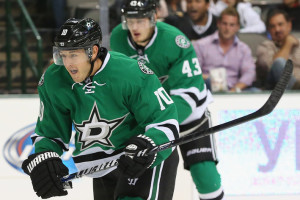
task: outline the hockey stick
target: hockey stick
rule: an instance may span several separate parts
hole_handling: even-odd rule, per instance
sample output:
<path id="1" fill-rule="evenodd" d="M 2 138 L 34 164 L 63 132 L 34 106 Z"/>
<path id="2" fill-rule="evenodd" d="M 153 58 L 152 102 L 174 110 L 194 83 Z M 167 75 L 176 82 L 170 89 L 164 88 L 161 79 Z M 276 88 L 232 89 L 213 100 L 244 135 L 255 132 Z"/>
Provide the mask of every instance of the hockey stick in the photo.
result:
<path id="1" fill-rule="evenodd" d="M 260 109 L 250 114 L 230 121 L 222 124 L 217 125 L 201 131 L 198 130 L 182 137 L 163 144 L 157 146 L 151 149 L 148 149 L 148 155 L 156 153 L 179 145 L 184 144 L 189 142 L 209 135 L 241 124 L 258 118 L 266 115 L 272 112 L 278 103 L 282 96 L 289 82 L 293 69 L 293 64 L 291 60 L 287 60 L 285 67 L 279 81 L 276 85 L 274 89 L 266 102 Z M 117 166 L 118 164 L 117 160 L 113 160 L 113 161 L 89 168 L 76 173 L 71 174 L 63 178 L 62 182 L 68 185 L 67 181 L 73 180 L 73 179 L 77 178 L 113 167 Z"/>
<path id="2" fill-rule="evenodd" d="M 185 136 L 169 142 L 161 145 L 159 145 L 148 151 L 148 154 L 153 154 L 166 149 L 186 143 L 209 135 L 238 125 L 258 118 L 266 115 L 272 112 L 278 103 L 282 96 L 288 84 L 293 71 L 293 64 L 291 60 L 287 60 L 284 70 L 279 80 L 265 104 L 258 110 L 250 114 L 230 121 L 201 131 L 196 131 Z"/>

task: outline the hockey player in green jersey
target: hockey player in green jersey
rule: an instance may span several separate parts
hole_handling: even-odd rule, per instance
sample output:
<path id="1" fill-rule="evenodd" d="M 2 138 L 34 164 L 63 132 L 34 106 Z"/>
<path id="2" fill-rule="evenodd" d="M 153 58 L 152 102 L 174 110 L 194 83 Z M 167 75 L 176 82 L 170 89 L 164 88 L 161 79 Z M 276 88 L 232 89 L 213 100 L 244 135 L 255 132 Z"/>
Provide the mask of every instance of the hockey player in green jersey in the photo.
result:
<path id="1" fill-rule="evenodd" d="M 118 51 L 147 65 L 159 78 L 163 86 L 170 96 L 176 105 L 179 116 L 178 116 L 180 127 L 180 135 L 184 135 L 198 130 L 205 129 L 211 126 L 209 114 L 207 110 L 208 104 L 212 102 L 212 98 L 211 93 L 207 90 L 203 80 L 200 66 L 196 55 L 191 43 L 182 32 L 174 27 L 162 22 L 157 22 L 156 13 L 156 0 L 124 0 L 121 10 L 122 16 L 122 23 L 112 30 L 110 42 L 110 46 L 113 51 Z M 181 153 L 184 161 L 184 167 L 189 170 L 198 191 L 200 200 L 219 200 L 224 198 L 224 193 L 221 184 L 221 179 L 216 167 L 217 161 L 213 136 L 209 136 L 180 146 Z"/>
<path id="2" fill-rule="evenodd" d="M 101 46 L 102 36 L 100 26 L 92 19 L 73 19 L 66 20 L 59 31 L 54 42 L 53 53 L 54 63 L 46 71 L 39 82 L 38 90 L 40 99 L 40 111 L 35 132 L 32 138 L 36 152 L 30 156 L 22 163 L 22 169 L 30 176 L 34 190 L 42 199 L 57 196 L 63 196 L 67 194 L 60 179 L 68 173 L 68 169 L 62 162 L 60 158 L 63 152 L 68 150 L 68 146 L 72 133 L 72 123 L 75 128 L 75 149 L 73 153 L 73 158 L 78 170 L 99 166 L 103 163 L 118 159 L 119 166 L 92 173 L 94 200 L 134 200 L 151 199 L 170 200 L 172 199 L 179 158 L 176 148 L 169 149 L 153 155 L 139 155 L 143 150 L 178 138 L 179 125 L 177 119 L 177 111 L 174 102 L 165 91 L 155 74 L 144 64 L 117 52 L 112 52 Z M 107 181 L 103 186 L 101 177 L 105 177 Z"/>

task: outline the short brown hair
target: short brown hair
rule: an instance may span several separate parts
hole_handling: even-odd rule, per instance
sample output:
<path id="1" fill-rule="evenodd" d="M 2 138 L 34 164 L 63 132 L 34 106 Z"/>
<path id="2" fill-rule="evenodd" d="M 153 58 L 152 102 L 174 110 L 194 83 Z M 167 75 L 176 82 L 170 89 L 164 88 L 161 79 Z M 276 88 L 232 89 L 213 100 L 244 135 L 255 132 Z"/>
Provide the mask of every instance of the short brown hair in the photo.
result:
<path id="1" fill-rule="evenodd" d="M 273 10 L 267 15 L 266 24 L 267 28 L 269 28 L 271 18 L 277 15 L 281 15 L 279 14 L 283 15 L 286 21 L 289 22 L 291 21 L 291 19 L 289 15 L 286 11 L 279 9 L 275 9 Z"/>
<path id="2" fill-rule="evenodd" d="M 228 7 L 222 11 L 218 19 L 220 22 L 225 14 L 226 15 L 237 17 L 239 26 L 240 24 L 240 17 L 238 11 L 233 7 Z"/>

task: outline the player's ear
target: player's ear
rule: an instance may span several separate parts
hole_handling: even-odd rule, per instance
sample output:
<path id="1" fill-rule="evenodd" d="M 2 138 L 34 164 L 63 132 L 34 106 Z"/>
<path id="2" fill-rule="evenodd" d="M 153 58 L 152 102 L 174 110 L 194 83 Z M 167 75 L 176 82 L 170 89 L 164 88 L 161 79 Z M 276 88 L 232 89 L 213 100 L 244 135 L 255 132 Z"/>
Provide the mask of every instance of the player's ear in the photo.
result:
<path id="1" fill-rule="evenodd" d="M 99 49 L 100 48 L 96 45 L 94 45 L 92 51 L 92 60 L 95 60 L 97 56 Z"/>

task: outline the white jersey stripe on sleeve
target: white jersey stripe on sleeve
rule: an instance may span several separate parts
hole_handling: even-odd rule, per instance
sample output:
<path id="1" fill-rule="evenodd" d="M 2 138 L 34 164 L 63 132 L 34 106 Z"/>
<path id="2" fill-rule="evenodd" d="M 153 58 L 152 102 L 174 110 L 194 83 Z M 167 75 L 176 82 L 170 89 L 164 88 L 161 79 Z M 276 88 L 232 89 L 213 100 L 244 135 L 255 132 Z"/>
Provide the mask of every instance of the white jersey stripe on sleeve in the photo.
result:
<path id="1" fill-rule="evenodd" d="M 208 92 L 207 87 L 206 89 L 206 85 L 204 85 L 204 87 L 203 91 L 200 92 L 200 90 L 198 88 L 194 87 L 189 88 L 185 89 L 180 89 L 170 90 L 170 94 L 173 95 L 177 95 L 181 96 L 182 95 L 186 95 L 188 93 L 192 93 L 197 97 L 199 101 L 202 99 L 203 99 L 207 96 Z"/>
<path id="2" fill-rule="evenodd" d="M 49 139 L 53 142 L 56 143 L 61 146 L 62 145 L 64 146 L 65 150 L 69 149 L 69 144 L 64 143 L 61 138 L 56 138 L 52 139 L 48 138 Z M 41 136 L 35 133 L 31 135 L 31 138 L 34 139 L 34 143 L 33 145 L 38 142 L 44 138 L 47 138 L 42 136 Z"/>
<path id="3" fill-rule="evenodd" d="M 165 133 L 165 134 L 169 140 L 173 140 L 175 139 L 174 135 L 179 133 L 179 126 L 178 121 L 174 119 L 169 119 L 171 120 L 167 120 L 160 123 L 151 124 L 147 126 L 146 127 L 146 131 L 151 128 L 155 128 Z M 175 126 L 177 130 L 177 133 L 174 133 L 171 129 L 166 126 L 163 125 L 168 125 L 166 124 L 170 124 Z"/>
<path id="4" fill-rule="evenodd" d="M 213 102 L 213 98 L 209 90 L 206 89 L 206 85 L 204 85 L 204 90 L 200 92 L 200 90 L 195 87 L 188 88 L 186 89 L 181 89 L 171 90 L 170 93 L 172 95 L 176 95 L 182 97 L 190 106 L 192 110 L 192 112 L 180 125 L 188 124 L 189 123 L 197 119 L 201 118 L 207 108 L 208 105 L 212 102 Z M 194 98 L 193 99 L 191 95 L 188 94 L 193 94 Z M 198 104 L 201 103 L 201 105 Z"/>

